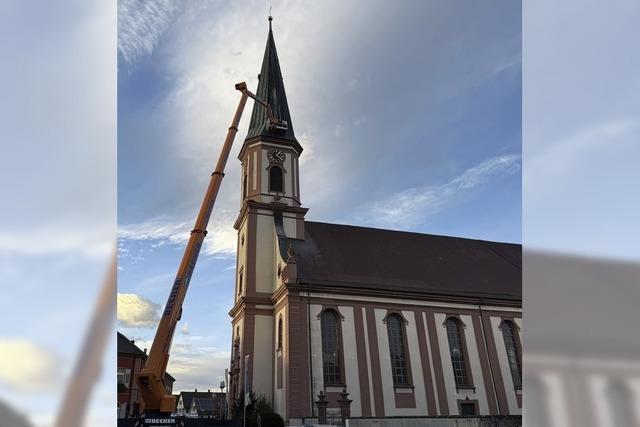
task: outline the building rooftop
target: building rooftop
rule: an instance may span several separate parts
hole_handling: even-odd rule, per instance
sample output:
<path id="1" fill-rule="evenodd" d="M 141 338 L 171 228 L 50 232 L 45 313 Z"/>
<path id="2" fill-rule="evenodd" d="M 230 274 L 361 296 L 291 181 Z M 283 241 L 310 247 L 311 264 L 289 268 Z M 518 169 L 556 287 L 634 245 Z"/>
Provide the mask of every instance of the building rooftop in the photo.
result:
<path id="1" fill-rule="evenodd" d="M 518 244 L 495 242 L 463 238 L 344 225 L 305 221 L 305 241 L 288 239 L 293 245 L 297 262 L 299 282 L 326 286 L 347 291 L 364 291 L 398 292 L 406 296 L 439 295 L 497 299 L 521 302 L 522 294 L 522 247 Z"/>
<path id="2" fill-rule="evenodd" d="M 147 353 L 142 350 L 136 346 L 134 341 L 129 339 L 121 333 L 117 331 L 117 349 L 118 355 L 122 354 L 131 355 L 136 357 L 140 357 L 146 359 L 148 357 Z M 166 375 L 170 380 L 175 381 L 175 378 L 166 371 Z"/>

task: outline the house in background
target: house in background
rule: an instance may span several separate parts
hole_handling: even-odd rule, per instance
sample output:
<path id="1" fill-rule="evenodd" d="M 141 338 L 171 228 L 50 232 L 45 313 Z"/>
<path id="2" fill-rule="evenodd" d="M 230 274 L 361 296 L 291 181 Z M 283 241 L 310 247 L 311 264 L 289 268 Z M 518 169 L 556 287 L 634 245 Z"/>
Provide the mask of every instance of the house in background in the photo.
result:
<path id="1" fill-rule="evenodd" d="M 203 418 L 224 419 L 226 411 L 226 394 L 223 392 L 212 392 L 209 390 L 206 392 L 198 392 L 196 388 L 194 392 L 186 391 L 181 392 L 177 400 L 176 411 L 176 416 L 185 416 L 191 418 Z"/>
<path id="2" fill-rule="evenodd" d="M 148 357 L 146 349 L 142 350 L 136 346 L 134 341 L 129 339 L 118 331 L 117 336 L 117 346 L 118 356 L 117 363 L 118 371 L 117 375 L 118 399 L 118 418 L 122 418 L 137 417 L 140 413 L 140 409 L 141 397 L 137 385 L 134 380 L 135 376 L 143 367 Z M 167 393 L 171 394 L 175 378 L 167 373 L 165 376 L 165 382 Z"/>

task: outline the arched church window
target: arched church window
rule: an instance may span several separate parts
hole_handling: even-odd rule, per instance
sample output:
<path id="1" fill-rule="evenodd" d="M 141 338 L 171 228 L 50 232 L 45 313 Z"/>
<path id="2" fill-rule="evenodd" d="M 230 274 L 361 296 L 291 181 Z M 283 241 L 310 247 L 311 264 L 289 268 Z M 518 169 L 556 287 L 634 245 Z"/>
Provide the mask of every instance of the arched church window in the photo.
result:
<path id="1" fill-rule="evenodd" d="M 517 335 L 516 328 L 513 322 L 508 320 L 502 322 L 501 327 L 508 361 L 515 389 L 522 389 L 521 370 L 521 356 L 519 347 L 516 339 Z"/>
<path id="2" fill-rule="evenodd" d="M 278 343 L 277 349 L 280 350 L 283 348 L 283 323 L 282 316 L 279 316 L 278 323 L 278 339 L 277 343 Z"/>
<path id="3" fill-rule="evenodd" d="M 323 369 L 324 385 L 336 385 L 342 383 L 339 348 L 338 317 L 334 310 L 325 310 L 321 316 L 321 329 L 322 347 Z"/>
<path id="4" fill-rule="evenodd" d="M 239 295 L 242 294 L 243 288 L 243 272 L 241 272 L 239 273 L 239 277 L 238 284 L 239 282 L 238 289 L 238 293 Z"/>
<path id="5" fill-rule="evenodd" d="M 270 191 L 277 192 L 284 192 L 283 179 L 283 171 L 281 167 L 277 166 L 272 166 L 269 170 L 269 185 Z"/>
<path id="6" fill-rule="evenodd" d="M 446 327 L 448 340 L 454 376 L 456 386 L 466 386 L 470 385 L 468 377 L 463 340 L 461 333 L 461 325 L 458 319 L 451 317 L 446 320 Z"/>
<path id="7" fill-rule="evenodd" d="M 391 363 L 392 375 L 394 386 L 399 386 L 410 385 L 407 364 L 406 352 L 404 340 L 403 321 L 397 314 L 387 316 L 386 321 L 389 344 Z"/>

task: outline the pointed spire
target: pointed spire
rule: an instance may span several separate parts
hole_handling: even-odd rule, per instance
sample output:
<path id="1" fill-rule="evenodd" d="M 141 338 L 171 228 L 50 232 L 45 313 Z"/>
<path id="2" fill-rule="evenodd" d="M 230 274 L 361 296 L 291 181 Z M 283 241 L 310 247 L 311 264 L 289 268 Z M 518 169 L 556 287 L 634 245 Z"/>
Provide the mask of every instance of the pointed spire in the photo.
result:
<path id="1" fill-rule="evenodd" d="M 254 104 L 248 132 L 246 139 L 262 136 L 297 142 L 294 134 L 279 62 L 276 49 L 271 23 L 273 19 L 270 13 L 268 18 L 269 24 L 269 28 L 268 37 L 259 78 L 258 87 L 255 93 L 261 99 L 267 102 L 271 107 L 276 118 L 280 120 L 286 121 L 288 126 L 287 130 L 267 130 L 267 112 L 265 108 L 257 103 Z"/>

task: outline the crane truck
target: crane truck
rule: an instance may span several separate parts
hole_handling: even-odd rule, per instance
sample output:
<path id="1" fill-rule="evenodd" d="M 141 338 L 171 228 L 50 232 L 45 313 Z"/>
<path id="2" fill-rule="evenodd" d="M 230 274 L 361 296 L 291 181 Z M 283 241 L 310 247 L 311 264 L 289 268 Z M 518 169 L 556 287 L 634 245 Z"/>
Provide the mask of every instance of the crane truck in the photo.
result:
<path id="1" fill-rule="evenodd" d="M 236 90 L 242 93 L 239 103 L 226 137 L 216 166 L 213 172 L 194 226 L 187 244 L 152 344 L 146 364 L 135 378 L 141 394 L 142 400 L 141 409 L 144 414 L 144 418 L 149 420 L 169 417 L 175 410 L 175 397 L 167 391 L 164 380 L 170 353 L 170 349 L 176 326 L 182 315 L 182 307 L 200 250 L 207 232 L 207 227 L 224 175 L 225 166 L 237 132 L 239 123 L 248 97 L 267 109 L 267 129 L 275 131 L 287 131 L 288 122 L 276 119 L 269 104 L 259 98 L 248 90 L 245 81 L 235 85 Z"/>

